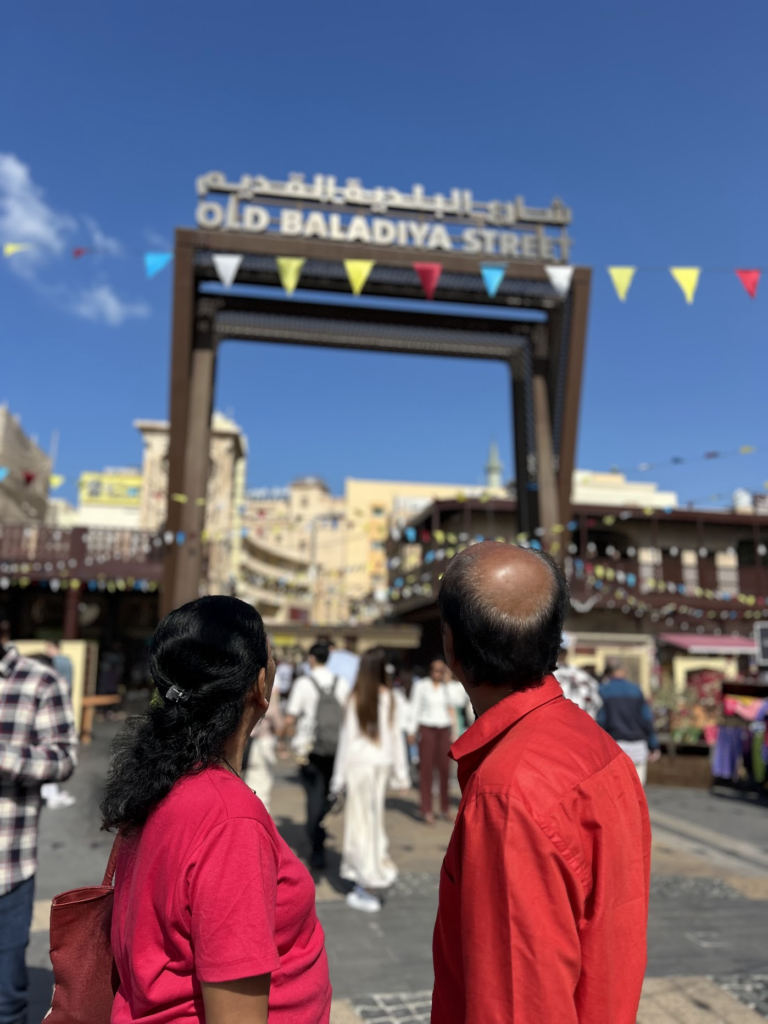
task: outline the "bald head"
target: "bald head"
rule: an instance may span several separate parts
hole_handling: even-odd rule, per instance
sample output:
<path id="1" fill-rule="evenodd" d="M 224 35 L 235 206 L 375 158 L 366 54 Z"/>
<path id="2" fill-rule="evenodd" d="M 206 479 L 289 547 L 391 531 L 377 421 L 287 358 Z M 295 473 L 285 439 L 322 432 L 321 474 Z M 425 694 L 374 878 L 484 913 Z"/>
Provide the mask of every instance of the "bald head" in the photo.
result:
<path id="1" fill-rule="evenodd" d="M 449 664 L 455 672 L 459 667 L 467 681 L 475 686 L 484 683 L 510 686 L 523 689 L 542 680 L 556 665 L 568 599 L 567 583 L 561 570 L 549 556 L 541 552 L 489 541 L 467 548 L 453 559 L 444 575 L 439 598 Z"/>
<path id="2" fill-rule="evenodd" d="M 481 594 L 488 605 L 513 618 L 523 620 L 538 615 L 543 605 L 550 603 L 555 587 L 552 566 L 532 550 L 493 541 L 487 541 L 466 549 L 457 556 L 450 565 L 446 574 L 457 572 L 464 575 L 467 583 Z"/>

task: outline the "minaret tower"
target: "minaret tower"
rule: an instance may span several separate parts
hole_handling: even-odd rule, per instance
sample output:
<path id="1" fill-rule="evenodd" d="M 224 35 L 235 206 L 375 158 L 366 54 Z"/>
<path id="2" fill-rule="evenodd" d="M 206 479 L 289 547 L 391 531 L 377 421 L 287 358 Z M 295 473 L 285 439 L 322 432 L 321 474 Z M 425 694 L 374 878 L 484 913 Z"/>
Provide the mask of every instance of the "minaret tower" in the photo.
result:
<path id="1" fill-rule="evenodd" d="M 485 467 L 486 477 L 486 485 L 488 489 L 503 489 L 503 466 L 500 460 L 497 442 L 493 441 L 490 445 L 488 462 Z"/>

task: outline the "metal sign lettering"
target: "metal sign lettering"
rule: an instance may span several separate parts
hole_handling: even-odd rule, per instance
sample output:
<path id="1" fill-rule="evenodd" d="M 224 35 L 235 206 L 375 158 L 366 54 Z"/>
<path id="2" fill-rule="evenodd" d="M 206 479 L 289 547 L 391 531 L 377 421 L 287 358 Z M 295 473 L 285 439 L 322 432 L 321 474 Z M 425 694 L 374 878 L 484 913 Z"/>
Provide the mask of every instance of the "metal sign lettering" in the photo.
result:
<path id="1" fill-rule="evenodd" d="M 418 183 L 408 192 L 378 186 L 367 190 L 358 179 L 349 178 L 342 186 L 334 176 L 317 174 L 308 182 L 303 174 L 291 174 L 286 182 L 248 175 L 230 183 L 222 172 L 213 171 L 197 178 L 196 224 L 203 229 L 277 234 L 281 236 L 431 251 L 460 252 L 466 254 L 551 262 L 568 260 L 573 242 L 567 231 L 573 214 L 557 197 L 547 208 L 528 207 L 521 196 L 511 201 L 476 201 L 471 190 L 454 188 L 448 196 L 441 193 L 430 195 Z M 225 196 L 224 201 L 209 198 L 213 195 Z"/>

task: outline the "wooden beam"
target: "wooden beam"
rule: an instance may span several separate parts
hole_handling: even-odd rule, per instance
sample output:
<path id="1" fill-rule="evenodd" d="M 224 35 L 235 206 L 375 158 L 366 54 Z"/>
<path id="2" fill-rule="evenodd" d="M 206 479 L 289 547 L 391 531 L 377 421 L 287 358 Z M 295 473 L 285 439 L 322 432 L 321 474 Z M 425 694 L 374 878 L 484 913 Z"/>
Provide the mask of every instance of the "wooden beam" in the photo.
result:
<path id="1" fill-rule="evenodd" d="M 543 374 L 535 373 L 533 379 L 533 391 L 538 477 L 538 500 L 540 525 L 546 532 L 542 539 L 546 548 L 549 548 L 553 541 L 561 539 L 552 532 L 552 527 L 560 522 L 560 515 L 552 436 L 552 423 L 547 379 Z"/>
<path id="2" fill-rule="evenodd" d="M 181 510 L 181 528 L 184 535 L 183 544 L 176 544 L 176 559 L 173 598 L 173 606 L 178 607 L 199 597 L 203 566 L 203 546 L 202 534 L 205 517 L 205 507 L 200 502 L 206 498 L 210 456 L 210 429 L 215 369 L 215 349 L 212 343 L 205 347 L 194 347 L 192 354 L 183 467 L 184 471 L 181 492 L 187 500 L 182 504 L 177 503 Z"/>
<path id="3" fill-rule="evenodd" d="M 567 367 L 567 375 L 563 411 L 558 477 L 559 513 L 565 523 L 571 519 L 571 491 L 577 441 L 583 370 L 591 279 L 591 269 L 579 266 L 574 273 L 571 288 L 571 317 Z"/>
<path id="4" fill-rule="evenodd" d="M 185 438 L 187 427 L 189 376 L 194 333 L 195 291 L 194 250 L 186 237 L 188 232 L 177 230 L 174 269 L 172 343 L 170 381 L 170 428 L 168 458 L 168 485 L 166 529 L 175 535 L 181 528 L 181 506 L 170 500 L 170 494 L 183 492 Z M 160 614 L 165 617 L 175 606 L 177 551 L 175 544 L 165 546 L 163 580 L 160 596 Z"/>

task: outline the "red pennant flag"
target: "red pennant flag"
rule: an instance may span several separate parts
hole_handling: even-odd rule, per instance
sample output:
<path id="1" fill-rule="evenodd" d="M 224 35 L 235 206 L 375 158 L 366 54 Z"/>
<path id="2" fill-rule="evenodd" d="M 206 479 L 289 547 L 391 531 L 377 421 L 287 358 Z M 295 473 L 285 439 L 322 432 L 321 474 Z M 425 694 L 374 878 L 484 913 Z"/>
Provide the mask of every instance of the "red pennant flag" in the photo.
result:
<path id="1" fill-rule="evenodd" d="M 418 262 L 414 262 L 412 265 L 420 280 L 427 299 L 433 299 L 442 271 L 442 265 L 438 263 Z"/>
<path id="2" fill-rule="evenodd" d="M 36 477 L 36 473 L 28 471 L 24 471 L 24 479 L 25 485 L 29 485 L 34 481 Z"/>
<path id="3" fill-rule="evenodd" d="M 77 247 L 72 250 L 72 254 L 73 258 L 78 259 L 82 257 L 87 254 L 90 250 L 86 247 Z"/>
<path id="4" fill-rule="evenodd" d="M 737 269 L 735 272 L 751 299 L 755 299 L 757 289 L 761 275 L 761 270 L 753 269 Z"/>

